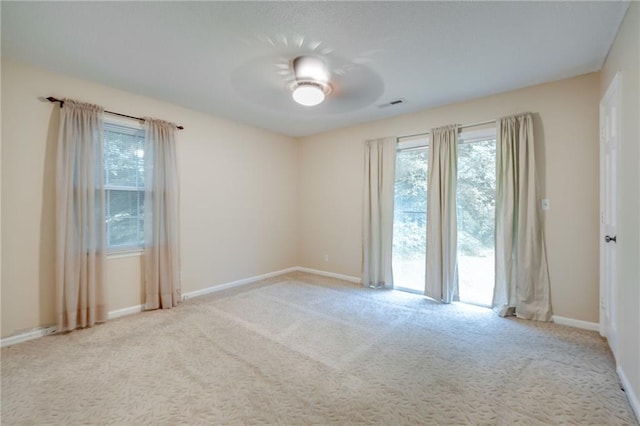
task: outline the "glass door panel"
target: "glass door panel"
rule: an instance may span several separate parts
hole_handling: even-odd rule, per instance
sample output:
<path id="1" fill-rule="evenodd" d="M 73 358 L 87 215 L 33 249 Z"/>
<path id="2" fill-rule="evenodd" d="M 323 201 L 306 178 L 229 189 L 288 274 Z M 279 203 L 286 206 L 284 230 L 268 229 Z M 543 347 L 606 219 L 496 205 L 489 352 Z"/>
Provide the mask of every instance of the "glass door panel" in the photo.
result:
<path id="1" fill-rule="evenodd" d="M 487 306 L 491 306 L 495 273 L 495 251 L 494 238 L 495 224 L 496 156 L 496 141 L 494 139 L 460 143 L 458 149 L 457 213 L 458 227 L 458 268 L 460 301 Z"/>
<path id="2" fill-rule="evenodd" d="M 396 171 L 394 207 L 393 244 L 393 255 L 392 262 L 394 282 L 394 288 L 402 290 L 423 293 L 425 288 L 426 244 L 427 170 L 427 146 L 398 150 L 396 160 Z"/>

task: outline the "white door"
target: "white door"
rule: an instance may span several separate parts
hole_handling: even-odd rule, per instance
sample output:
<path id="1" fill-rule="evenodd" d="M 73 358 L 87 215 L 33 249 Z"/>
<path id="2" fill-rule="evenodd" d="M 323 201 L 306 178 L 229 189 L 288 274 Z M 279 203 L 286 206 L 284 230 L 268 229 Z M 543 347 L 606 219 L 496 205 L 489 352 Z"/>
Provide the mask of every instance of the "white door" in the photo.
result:
<path id="1" fill-rule="evenodd" d="M 615 357 L 616 354 L 617 318 L 617 278 L 616 255 L 617 235 L 616 231 L 617 197 L 617 152 L 619 133 L 620 101 L 620 74 L 617 74 L 600 103 L 600 332 L 607 340 Z"/>

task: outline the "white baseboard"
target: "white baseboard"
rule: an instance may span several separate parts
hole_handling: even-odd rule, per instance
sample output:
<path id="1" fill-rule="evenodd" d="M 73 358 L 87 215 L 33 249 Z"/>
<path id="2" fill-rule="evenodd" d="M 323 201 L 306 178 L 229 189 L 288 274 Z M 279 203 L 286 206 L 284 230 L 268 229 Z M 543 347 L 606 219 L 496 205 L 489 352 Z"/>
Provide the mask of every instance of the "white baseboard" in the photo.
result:
<path id="1" fill-rule="evenodd" d="M 293 269 L 297 270 L 296 271 L 309 273 L 323 276 L 333 278 L 339 279 L 360 284 L 362 283 L 362 278 L 356 277 L 335 273 L 303 267 L 297 267 Z"/>
<path id="2" fill-rule="evenodd" d="M 265 279 L 274 277 L 288 273 L 299 271 L 343 280 L 356 283 L 362 283 L 360 278 L 319 270 L 302 267 L 293 267 L 289 268 L 243 279 L 206 288 L 182 294 L 182 299 L 184 300 L 224 290 L 249 284 Z M 0 347 L 8 346 L 34 339 L 55 333 L 57 327 L 53 326 L 42 326 L 26 332 L 0 339 Z M 108 316 L 109 320 L 125 316 L 139 313 L 143 311 L 145 305 L 136 305 L 130 307 L 109 311 Z"/>
<path id="3" fill-rule="evenodd" d="M 111 311 L 108 312 L 108 320 L 110 320 L 124 316 L 130 315 L 142 312 L 143 311 L 144 305 L 136 305 L 129 307 L 125 308 Z"/>
<path id="4" fill-rule="evenodd" d="M 15 344 L 24 342 L 49 335 L 55 333 L 57 327 L 52 325 L 48 326 L 38 327 L 26 332 L 0 339 L 0 347 L 10 346 Z"/>
<path id="5" fill-rule="evenodd" d="M 252 283 L 264 279 L 273 277 L 287 273 L 297 271 L 298 267 L 293 267 L 269 273 L 211 287 L 183 294 L 183 300 L 235 287 Z M 0 347 L 8 346 L 49 335 L 55 333 L 56 327 L 52 325 L 50 326 L 37 327 L 32 330 L 0 339 Z M 139 313 L 144 310 L 144 305 L 136 305 L 130 307 L 114 310 L 108 312 L 108 320 Z"/>
<path id="6" fill-rule="evenodd" d="M 28 331 L 0 339 L 0 347 L 10 346 L 15 344 L 24 342 L 52 334 L 56 332 L 56 326 L 51 325 L 49 326 L 38 327 Z M 144 304 L 111 311 L 108 312 L 108 319 L 111 320 L 120 317 L 137 313 L 142 312 Z"/>
<path id="7" fill-rule="evenodd" d="M 362 282 L 361 278 L 326 271 L 303 267 L 293 267 L 289 268 L 243 279 L 206 288 L 182 294 L 182 300 L 187 300 L 191 298 L 213 293 L 220 291 L 253 283 L 265 279 L 274 277 L 292 272 L 304 272 L 360 284 Z M 36 328 L 27 332 L 0 339 L 0 347 L 3 347 L 45 336 L 54 333 L 56 330 L 55 326 L 45 326 Z M 580 320 L 557 316 L 553 316 L 553 321 L 558 324 L 565 325 L 588 330 L 599 331 L 599 324 Z M 137 305 L 108 312 L 108 320 L 139 313 L 143 311 L 144 305 Z M 633 395 L 635 403 L 634 409 L 638 412 L 637 399 L 632 392 L 629 396 Z"/>
<path id="8" fill-rule="evenodd" d="M 285 269 L 247 278 L 202 289 L 182 294 L 182 300 L 186 300 L 195 297 L 197 297 L 224 290 L 249 284 L 265 279 L 270 278 L 288 273 L 298 271 L 297 266 Z"/>
<path id="9" fill-rule="evenodd" d="M 552 318 L 553 322 L 559 324 L 592 331 L 599 331 L 599 323 L 597 323 L 580 320 L 564 317 L 554 315 Z"/>
<path id="10" fill-rule="evenodd" d="M 634 391 L 626 375 L 619 365 L 616 367 L 616 371 L 620 379 L 622 385 L 624 389 L 625 393 L 636 416 L 636 418 L 640 423 L 640 400 Z"/>
<path id="11" fill-rule="evenodd" d="M 251 277 L 198 290 L 182 294 L 182 300 L 187 300 L 191 298 L 205 295 L 224 290 L 250 284 L 261 280 L 270 278 L 292 272 L 304 272 L 329 277 L 356 283 L 361 283 L 361 279 L 356 277 L 349 276 L 330 272 L 297 266 L 273 272 Z"/>

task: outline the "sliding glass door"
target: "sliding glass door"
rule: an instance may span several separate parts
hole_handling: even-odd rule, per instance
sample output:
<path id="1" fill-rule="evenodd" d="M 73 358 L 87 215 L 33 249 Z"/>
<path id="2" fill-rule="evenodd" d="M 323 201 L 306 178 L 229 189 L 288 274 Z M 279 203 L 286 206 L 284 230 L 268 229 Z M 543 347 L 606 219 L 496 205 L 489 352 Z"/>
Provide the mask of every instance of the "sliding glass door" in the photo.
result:
<path id="1" fill-rule="evenodd" d="M 425 288 L 426 247 L 426 216 L 427 194 L 427 139 L 404 143 L 400 142 L 396 160 L 396 173 L 394 207 L 393 244 L 393 266 L 394 288 L 414 292 L 423 293 Z"/>
<path id="2" fill-rule="evenodd" d="M 468 303 L 491 306 L 495 274 L 494 234 L 495 230 L 496 148 L 495 135 L 471 138 L 462 134 L 459 142 L 458 151 L 457 210 L 458 230 L 458 268 L 460 300 Z"/>
<path id="3" fill-rule="evenodd" d="M 492 300 L 495 272 L 494 237 L 495 227 L 496 151 L 495 128 L 471 132 L 465 132 L 460 135 L 458 149 L 457 214 L 458 268 L 460 300 L 467 303 L 489 306 Z M 427 184 L 428 167 L 428 138 L 402 141 L 397 146 L 393 238 L 393 264 L 394 288 L 423 294 L 425 287 L 426 261 Z"/>

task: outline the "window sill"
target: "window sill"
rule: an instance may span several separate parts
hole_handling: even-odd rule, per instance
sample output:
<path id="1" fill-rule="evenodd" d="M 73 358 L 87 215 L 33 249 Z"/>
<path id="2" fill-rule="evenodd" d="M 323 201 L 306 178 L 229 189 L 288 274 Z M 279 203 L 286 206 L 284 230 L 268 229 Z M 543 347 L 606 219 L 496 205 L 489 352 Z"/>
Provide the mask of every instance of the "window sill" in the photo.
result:
<path id="1" fill-rule="evenodd" d="M 107 259 L 114 259 L 128 257 L 140 256 L 144 253 L 142 248 L 130 248 L 128 249 L 124 249 L 108 251 L 106 255 Z"/>

